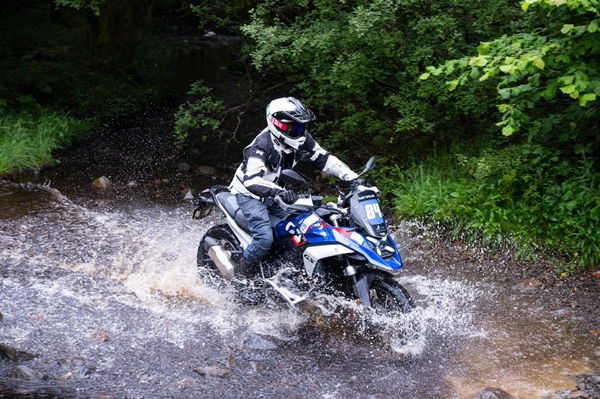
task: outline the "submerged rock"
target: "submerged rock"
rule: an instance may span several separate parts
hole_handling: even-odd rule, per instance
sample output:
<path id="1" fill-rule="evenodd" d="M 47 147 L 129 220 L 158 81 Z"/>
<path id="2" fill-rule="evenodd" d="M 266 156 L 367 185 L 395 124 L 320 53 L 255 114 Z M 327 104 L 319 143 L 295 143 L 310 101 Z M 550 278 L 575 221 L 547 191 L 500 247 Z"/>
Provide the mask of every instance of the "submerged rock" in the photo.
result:
<path id="1" fill-rule="evenodd" d="M 105 333 L 101 331 L 97 331 L 93 333 L 89 336 L 90 341 L 99 343 L 104 342 L 108 342 L 109 340 L 109 336 Z"/>
<path id="2" fill-rule="evenodd" d="M 47 380 L 48 376 L 40 372 L 23 365 L 12 368 L 7 374 L 8 377 L 20 379 L 25 380 Z"/>
<path id="3" fill-rule="evenodd" d="M 194 369 L 193 371 L 200 375 L 204 377 L 215 377 L 224 378 L 230 375 L 232 371 L 229 369 L 219 366 L 207 366 L 200 368 Z"/>
<path id="4" fill-rule="evenodd" d="M 488 387 L 478 393 L 473 399 L 515 399 L 514 396 L 499 388 L 492 387 Z"/>
<path id="5" fill-rule="evenodd" d="M 270 350 L 277 349 L 278 345 L 272 341 L 255 334 L 251 334 L 244 342 L 244 346 L 250 349 L 259 350 Z"/>
<path id="6" fill-rule="evenodd" d="M 0 344 L 0 358 L 4 358 L 9 360 L 15 362 L 25 361 L 33 359 L 38 356 L 26 352 L 20 351 L 16 349 L 4 344 Z"/>
<path id="7" fill-rule="evenodd" d="M 201 166 L 196 169 L 196 172 L 201 175 L 206 175 L 210 176 L 214 175 L 216 171 L 215 168 L 208 166 Z"/>
<path id="8" fill-rule="evenodd" d="M 536 290 L 540 289 L 543 285 L 544 284 L 535 278 L 529 278 L 522 281 L 518 284 L 518 288 L 522 290 Z"/>
<path id="9" fill-rule="evenodd" d="M 189 164 L 185 162 L 180 162 L 177 168 L 178 172 L 180 172 L 184 173 L 189 172 L 191 168 Z"/>
<path id="10" fill-rule="evenodd" d="M 99 188 L 108 188 L 112 183 L 106 176 L 102 176 L 98 178 L 97 178 L 92 181 L 92 186 Z"/>
<path id="11" fill-rule="evenodd" d="M 590 394 L 582 390 L 578 390 L 571 392 L 567 398 L 570 399 L 585 399 L 590 398 Z"/>

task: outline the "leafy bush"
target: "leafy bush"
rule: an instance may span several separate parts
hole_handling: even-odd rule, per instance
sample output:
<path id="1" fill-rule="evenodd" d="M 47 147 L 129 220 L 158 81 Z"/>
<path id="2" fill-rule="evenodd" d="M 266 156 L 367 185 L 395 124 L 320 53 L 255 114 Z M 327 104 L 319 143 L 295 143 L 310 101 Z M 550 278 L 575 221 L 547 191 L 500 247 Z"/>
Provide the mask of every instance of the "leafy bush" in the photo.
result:
<path id="1" fill-rule="evenodd" d="M 251 54 L 254 65 L 265 72 L 274 72 L 294 84 L 302 97 L 323 118 L 318 129 L 328 133 L 328 148 L 366 158 L 373 152 L 390 158 L 401 159 L 411 152 L 429 148 L 433 142 L 445 144 L 478 134 L 489 123 L 489 104 L 479 99 L 490 87 L 473 87 L 469 92 L 458 95 L 446 91 L 443 83 L 429 81 L 425 87 L 417 82 L 419 70 L 435 61 L 458 57 L 473 49 L 481 39 L 494 37 L 500 32 L 505 32 L 523 20 L 509 0 L 467 2 L 456 0 L 429 0 L 411 1 L 381 0 L 352 0 L 341 2 L 278 1 L 264 0 L 254 9 L 252 21 L 242 29 L 256 44 Z"/>
<path id="2" fill-rule="evenodd" d="M 600 94 L 600 66 L 598 62 L 600 54 L 600 8 L 596 2 L 584 0 L 556 1 L 546 0 L 527 0 L 522 3 L 523 10 L 528 10 L 532 4 L 548 9 L 549 16 L 542 19 L 543 25 L 533 31 L 502 36 L 490 42 L 482 42 L 478 47 L 478 56 L 450 60 L 438 67 L 431 66 L 420 76 L 423 81 L 431 75 L 438 76 L 443 73 L 447 75 L 458 74 L 456 79 L 445 82 L 451 91 L 473 79 L 484 81 L 494 77 L 497 81 L 498 109 L 502 115 L 502 120 L 496 124 L 502 127 L 502 135 L 509 136 L 527 126 L 530 137 L 540 133 L 548 133 L 553 127 L 582 119 L 598 120 L 598 110 L 590 105 Z M 540 116 L 531 110 L 543 103 L 556 107 L 556 112 L 549 115 L 544 111 Z M 576 100 L 575 107 L 568 100 Z"/>
<path id="3" fill-rule="evenodd" d="M 471 234 L 475 232 L 487 243 L 510 239 L 520 247 L 523 253 L 528 254 L 541 247 L 551 248 L 569 255 L 573 262 L 562 267 L 566 269 L 594 265 L 600 263 L 600 237 L 597 233 L 600 229 L 600 174 L 594 168 L 592 160 L 584 157 L 575 164 L 566 163 L 559 154 L 539 145 L 526 144 L 509 146 L 501 150 L 488 149 L 477 156 L 446 156 L 414 164 L 406 170 L 395 169 L 384 182 L 394 195 L 394 208 L 401 217 L 424 217 L 445 223 L 451 222 L 463 232 L 466 227 Z"/>
<path id="4" fill-rule="evenodd" d="M 479 45 L 477 55 L 450 60 L 437 67 L 431 66 L 420 76 L 421 80 L 442 76 L 455 77 L 446 82 L 448 90 L 460 92 L 472 80 L 483 82 L 496 81 L 497 107 L 502 117 L 497 124 L 508 139 L 501 145 L 470 159 L 462 159 L 478 189 L 462 200 L 454 213 L 466 219 L 472 227 L 483 229 L 488 234 L 501 231 L 511 231 L 525 247 L 541 243 L 570 254 L 584 267 L 600 263 L 600 178 L 598 152 L 600 148 L 597 97 L 600 93 L 600 17 L 600 10 L 595 2 L 584 0 L 555 1 L 547 0 L 525 0 L 521 8 L 529 13 L 533 4 L 548 13 L 539 13 L 538 27 L 532 26 L 528 31 L 513 33 Z"/>
<path id="5" fill-rule="evenodd" d="M 224 117 L 225 109 L 221 100 L 216 100 L 210 95 L 211 89 L 206 86 L 201 80 L 193 83 L 188 93 L 193 99 L 181 105 L 175 115 L 175 129 L 174 131 L 176 142 L 181 143 L 185 141 L 194 129 L 205 128 L 209 131 L 214 131 L 218 130 Z M 204 143 L 207 139 L 206 131 L 202 131 L 200 138 Z"/>

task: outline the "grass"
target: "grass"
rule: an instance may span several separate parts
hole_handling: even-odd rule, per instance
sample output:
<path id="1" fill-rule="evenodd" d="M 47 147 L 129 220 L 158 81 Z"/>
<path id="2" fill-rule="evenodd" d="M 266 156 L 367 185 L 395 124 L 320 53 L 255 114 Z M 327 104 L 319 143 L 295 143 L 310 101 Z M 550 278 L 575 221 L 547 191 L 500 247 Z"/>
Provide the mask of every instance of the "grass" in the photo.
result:
<path id="1" fill-rule="evenodd" d="M 56 162 L 52 157 L 52 152 L 68 144 L 75 138 L 83 134 L 89 127 L 88 122 L 76 119 L 65 114 L 53 111 L 41 110 L 37 115 L 27 112 L 10 114 L 6 113 L 0 114 L 0 175 L 18 172 L 29 168 L 38 169 Z"/>
<path id="2" fill-rule="evenodd" d="M 490 248 L 513 247 L 521 257 L 531 258 L 543 250 L 560 251 L 567 260 L 559 267 L 560 271 L 572 271 L 597 265 L 600 260 L 600 237 L 597 233 L 600 228 L 600 176 L 594 169 L 592 160 L 580 161 L 565 167 L 565 162 L 550 157 L 540 175 L 540 162 L 533 163 L 529 153 L 520 146 L 490 153 L 467 157 L 449 154 L 430 158 L 414 163 L 405 169 L 397 167 L 388 167 L 383 178 L 377 178 L 381 186 L 392 195 L 391 205 L 398 216 L 410 219 L 421 219 L 434 222 L 445 231 L 470 241 L 475 239 Z"/>

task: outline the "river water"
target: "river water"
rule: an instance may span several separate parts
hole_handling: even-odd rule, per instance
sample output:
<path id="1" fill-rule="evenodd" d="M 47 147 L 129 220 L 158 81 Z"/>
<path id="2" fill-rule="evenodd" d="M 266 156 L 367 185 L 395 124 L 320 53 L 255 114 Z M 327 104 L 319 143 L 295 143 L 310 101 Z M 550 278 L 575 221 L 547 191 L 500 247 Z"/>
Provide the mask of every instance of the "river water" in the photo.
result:
<path id="1" fill-rule="evenodd" d="M 149 133 L 170 129 L 172 122 L 149 112 L 109 130 L 100 142 L 90 142 L 65 155 L 62 166 L 35 177 L 0 182 L 0 344 L 33 355 L 13 361 L 0 358 L 0 397 L 117 398 L 349 398 L 472 398 L 485 387 L 498 387 L 522 399 L 566 397 L 553 393 L 577 388 L 572 376 L 598 371 L 598 341 L 569 310 L 543 298 L 537 290 L 523 290 L 502 280 L 503 259 L 488 260 L 485 250 L 460 245 L 441 251 L 430 234 L 418 224 L 405 222 L 393 228 L 407 267 L 399 280 L 417 301 L 418 309 L 407 315 L 388 317 L 376 315 L 340 299 L 323 297 L 299 310 L 269 304 L 249 306 L 238 303 L 230 290 L 217 290 L 196 274 L 196 248 L 204 231 L 220 221 L 218 214 L 197 222 L 190 218 L 191 204 L 182 198 L 187 188 L 201 189 L 228 179 L 231 171 L 218 171 L 215 176 L 199 176 L 178 169 L 176 157 L 168 167 L 158 162 L 168 145 Z M 13 374 L 16 365 L 25 365 L 45 376 L 27 381 Z M 109 173 L 114 185 L 106 189 L 91 188 L 91 179 Z M 142 152 L 146 162 L 133 162 L 141 140 L 155 140 Z"/>
<path id="2" fill-rule="evenodd" d="M 404 251 L 407 268 L 400 280 L 417 300 L 418 309 L 410 315 L 387 318 L 364 312 L 343 301 L 333 303 L 344 310 L 335 312 L 330 299 L 303 312 L 269 305 L 249 306 L 237 303 L 230 291 L 217 291 L 196 275 L 195 248 L 203 232 L 220 220 L 216 215 L 200 222 L 191 220 L 187 202 L 119 207 L 119 201 L 88 208 L 89 197 L 71 199 L 47 184 L 0 182 L 0 313 L 0 343 L 37 356 L 23 363 L 49 377 L 45 380 L 25 381 L 4 376 L 2 384 L 26 393 L 28 389 L 64 397 L 192 398 L 205 397 L 256 397 L 471 398 L 480 390 L 493 385 L 521 398 L 540 398 L 549 393 L 576 387 L 570 376 L 594 371 L 595 340 L 562 310 L 540 305 L 535 296 L 497 284 L 491 279 L 439 259 L 424 259 L 428 254 L 417 249 L 421 238 L 409 222 L 397 226 L 395 235 Z M 12 362 L 0 362 L 0 376 L 9 374 Z"/>

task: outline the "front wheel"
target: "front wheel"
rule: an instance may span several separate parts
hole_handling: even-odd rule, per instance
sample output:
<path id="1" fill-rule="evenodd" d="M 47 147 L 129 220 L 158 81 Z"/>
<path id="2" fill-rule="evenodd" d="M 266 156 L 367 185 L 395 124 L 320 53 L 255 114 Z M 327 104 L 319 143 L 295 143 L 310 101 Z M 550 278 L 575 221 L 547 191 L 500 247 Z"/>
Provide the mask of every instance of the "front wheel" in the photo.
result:
<path id="1" fill-rule="evenodd" d="M 369 288 L 369 298 L 371 305 L 375 310 L 379 310 L 385 312 L 400 312 L 405 313 L 409 312 L 415 307 L 412 299 L 404 287 L 394 280 L 390 278 L 385 278 L 383 279 L 376 279 L 371 282 Z"/>

